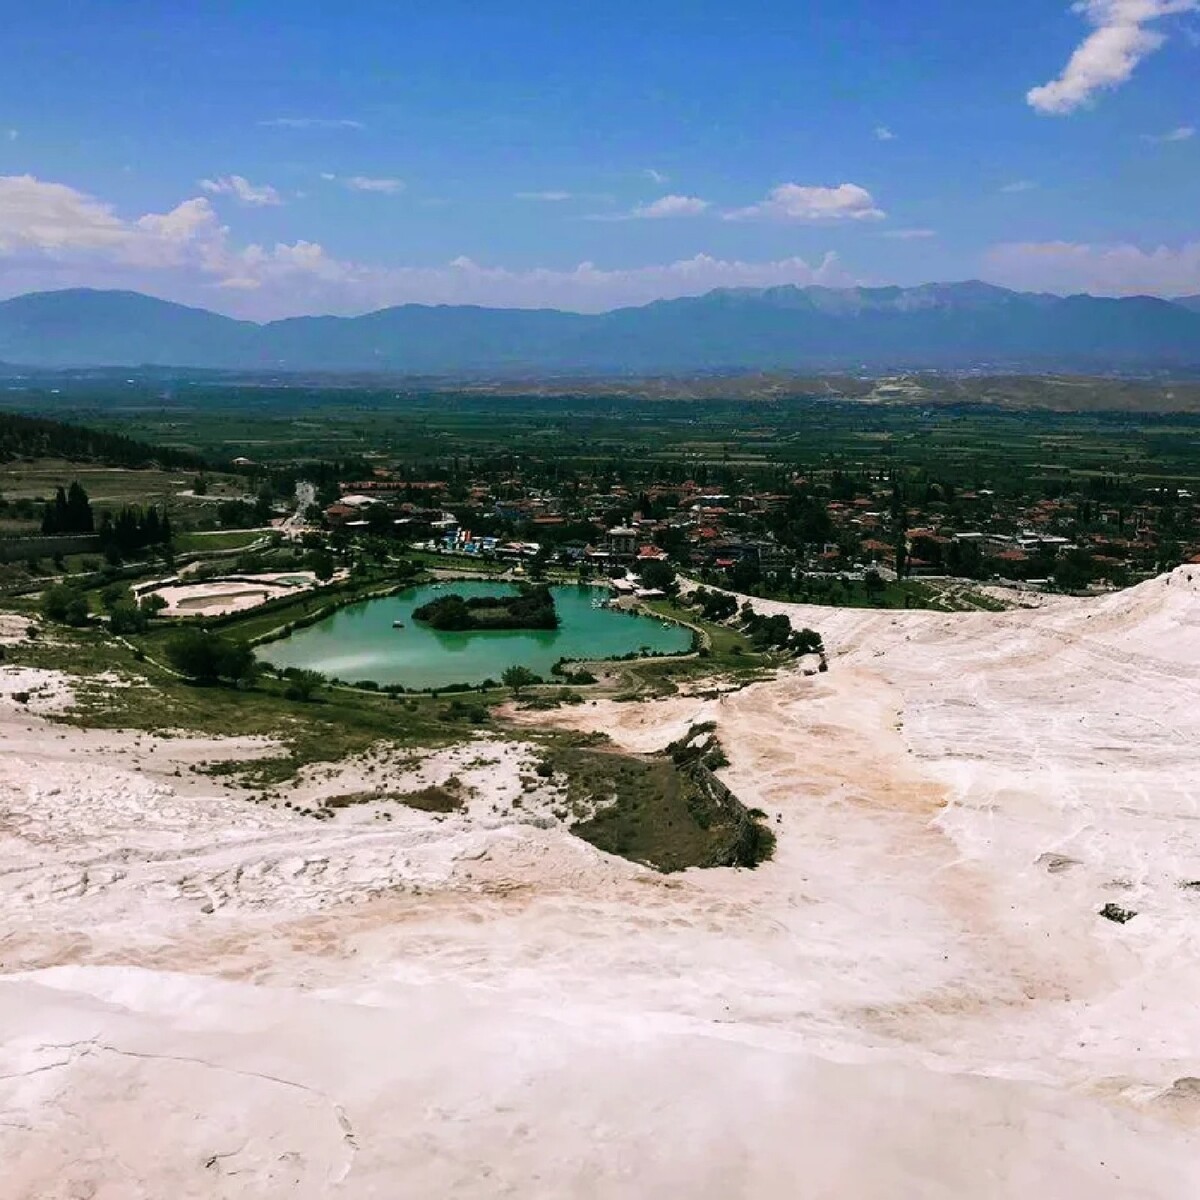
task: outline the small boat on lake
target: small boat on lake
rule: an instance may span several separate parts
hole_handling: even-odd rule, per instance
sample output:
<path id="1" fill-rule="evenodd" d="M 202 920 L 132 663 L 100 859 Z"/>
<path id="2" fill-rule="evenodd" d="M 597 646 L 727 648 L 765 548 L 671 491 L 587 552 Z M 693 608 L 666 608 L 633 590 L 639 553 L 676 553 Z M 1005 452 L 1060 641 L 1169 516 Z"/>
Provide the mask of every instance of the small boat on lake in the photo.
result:
<path id="1" fill-rule="evenodd" d="M 403 622 L 399 620 L 394 620 L 392 623 L 392 629 L 402 629 L 405 627 Z"/>

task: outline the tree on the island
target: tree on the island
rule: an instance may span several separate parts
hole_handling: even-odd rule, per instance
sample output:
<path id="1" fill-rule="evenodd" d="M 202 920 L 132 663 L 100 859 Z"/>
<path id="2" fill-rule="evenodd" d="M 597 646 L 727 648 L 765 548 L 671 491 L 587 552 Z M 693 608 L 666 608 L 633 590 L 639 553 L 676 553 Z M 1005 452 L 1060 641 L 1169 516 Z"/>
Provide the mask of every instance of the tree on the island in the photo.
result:
<path id="1" fill-rule="evenodd" d="M 501 678 L 504 685 L 510 689 L 515 697 L 519 697 L 523 690 L 540 682 L 539 677 L 526 667 L 514 664 L 504 671 Z"/>

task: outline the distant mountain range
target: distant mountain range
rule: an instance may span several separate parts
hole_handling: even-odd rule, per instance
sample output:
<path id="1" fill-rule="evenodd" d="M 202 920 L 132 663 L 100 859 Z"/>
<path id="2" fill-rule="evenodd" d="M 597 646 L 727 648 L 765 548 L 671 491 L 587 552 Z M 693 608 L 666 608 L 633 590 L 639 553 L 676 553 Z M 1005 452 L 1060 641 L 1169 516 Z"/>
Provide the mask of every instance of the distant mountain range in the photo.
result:
<path id="1" fill-rule="evenodd" d="M 0 361 L 33 367 L 173 367 L 254 371 L 374 371 L 409 374 L 580 372 L 602 373 L 921 368 L 949 369 L 1136 370 L 1200 367 L 1200 295 L 1172 302 L 1152 297 L 1110 298 L 1021 293 L 977 282 L 898 287 L 840 289 L 786 286 L 764 289 L 727 289 L 589 316 L 560 311 L 405 305 L 354 317 L 303 317 L 256 324 L 130 292 L 79 289 L 28 294 L 0 303 Z"/>

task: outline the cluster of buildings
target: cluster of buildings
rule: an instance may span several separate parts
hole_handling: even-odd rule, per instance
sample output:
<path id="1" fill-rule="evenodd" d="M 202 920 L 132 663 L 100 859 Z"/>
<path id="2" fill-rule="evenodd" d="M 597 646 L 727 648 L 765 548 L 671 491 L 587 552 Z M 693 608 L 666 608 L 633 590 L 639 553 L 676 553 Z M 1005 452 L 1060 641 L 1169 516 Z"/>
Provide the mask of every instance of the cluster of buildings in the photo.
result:
<path id="1" fill-rule="evenodd" d="M 577 479 L 560 490 L 526 484 L 519 476 L 461 484 L 381 478 L 343 483 L 340 497 L 324 510 L 329 527 L 394 535 L 442 551 L 517 561 L 540 558 L 619 574 L 665 558 L 695 570 L 736 571 L 748 564 L 761 573 L 798 572 L 821 574 L 868 572 L 1028 579 L 1049 576 L 1064 553 L 1087 554 L 1096 578 L 1118 581 L 1130 573 L 1158 570 L 1165 558 L 1185 560 L 1200 553 L 1200 507 L 1188 492 L 1174 492 L 1168 505 L 1151 493 L 1127 504 L 1107 504 L 1076 496 L 1034 498 L 984 489 L 958 491 L 934 487 L 914 496 L 885 476 L 830 479 L 812 472 L 769 490 L 753 486 L 715 488 L 688 481 L 633 490 L 619 485 L 593 486 Z"/>

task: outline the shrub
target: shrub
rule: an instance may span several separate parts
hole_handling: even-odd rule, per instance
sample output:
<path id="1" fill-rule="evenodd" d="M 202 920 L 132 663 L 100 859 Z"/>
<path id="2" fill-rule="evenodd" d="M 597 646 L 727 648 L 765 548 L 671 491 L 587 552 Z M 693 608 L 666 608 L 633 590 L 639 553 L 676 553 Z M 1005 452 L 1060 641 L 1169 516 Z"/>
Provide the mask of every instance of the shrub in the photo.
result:
<path id="1" fill-rule="evenodd" d="M 286 685 L 284 693 L 286 699 L 302 702 L 308 702 L 314 694 L 325 682 L 324 676 L 319 672 L 313 670 L 289 668 L 284 674 Z"/>
<path id="2" fill-rule="evenodd" d="M 77 627 L 86 624 L 88 619 L 88 607 L 85 594 L 66 584 L 58 584 L 46 589 L 42 595 L 40 605 L 41 615 L 48 620 Z"/>
<path id="3" fill-rule="evenodd" d="M 540 677 L 522 665 L 512 665 L 502 673 L 502 683 L 511 690 L 514 696 L 519 696 L 526 688 L 542 682 Z"/>
<path id="4" fill-rule="evenodd" d="M 109 627 L 112 632 L 118 634 L 144 633 L 149 619 L 146 613 L 130 600 L 117 602 L 110 610 Z"/>
<path id="5" fill-rule="evenodd" d="M 149 618 L 157 615 L 168 607 L 167 601 L 157 593 L 151 593 L 141 599 L 139 607 Z"/>
<path id="6" fill-rule="evenodd" d="M 256 665 L 251 648 L 244 643 L 196 629 L 180 632 L 166 644 L 165 650 L 168 661 L 179 673 L 202 682 L 231 681 L 249 681 L 253 676 Z"/>

